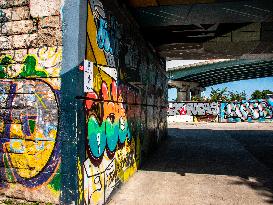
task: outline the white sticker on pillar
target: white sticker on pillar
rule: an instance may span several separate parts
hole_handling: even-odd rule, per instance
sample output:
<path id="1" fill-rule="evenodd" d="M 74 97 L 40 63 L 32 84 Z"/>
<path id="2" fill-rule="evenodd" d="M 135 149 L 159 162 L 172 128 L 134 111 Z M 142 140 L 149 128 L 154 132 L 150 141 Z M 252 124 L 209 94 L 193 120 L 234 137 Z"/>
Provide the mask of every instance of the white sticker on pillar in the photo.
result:
<path id="1" fill-rule="evenodd" d="M 91 62 L 87 60 L 85 60 L 84 63 L 84 92 L 92 92 L 93 86 L 93 62 Z"/>

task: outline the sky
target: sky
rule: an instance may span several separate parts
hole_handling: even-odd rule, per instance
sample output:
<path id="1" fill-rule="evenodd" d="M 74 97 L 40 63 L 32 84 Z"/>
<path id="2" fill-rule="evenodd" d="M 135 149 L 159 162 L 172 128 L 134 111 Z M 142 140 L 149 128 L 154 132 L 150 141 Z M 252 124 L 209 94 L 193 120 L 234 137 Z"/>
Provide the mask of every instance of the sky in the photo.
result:
<path id="1" fill-rule="evenodd" d="M 204 92 L 202 92 L 202 96 L 210 97 L 209 96 L 209 95 L 211 91 L 211 87 L 214 89 L 222 89 L 226 87 L 228 88 L 228 91 L 237 92 L 235 91 L 241 92 L 245 91 L 248 99 L 254 91 L 257 90 L 264 90 L 268 89 L 273 91 L 273 77 L 268 77 L 266 78 L 262 78 L 246 80 L 236 81 L 228 83 L 220 84 L 209 87 L 208 86 Z M 172 61 L 167 61 L 166 65 L 168 69 L 169 68 L 183 65 L 187 65 L 200 62 L 202 61 L 189 60 L 185 61 L 179 60 Z M 169 89 L 168 94 L 168 100 L 171 101 L 175 99 L 176 99 L 176 89 Z"/>

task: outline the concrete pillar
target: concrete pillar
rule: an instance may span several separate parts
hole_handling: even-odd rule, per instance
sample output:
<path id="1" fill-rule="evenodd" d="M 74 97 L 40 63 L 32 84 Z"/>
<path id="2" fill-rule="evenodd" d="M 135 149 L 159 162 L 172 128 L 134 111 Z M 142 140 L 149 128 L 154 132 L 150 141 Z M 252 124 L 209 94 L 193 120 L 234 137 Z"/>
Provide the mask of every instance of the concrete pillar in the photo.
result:
<path id="1" fill-rule="evenodd" d="M 196 89 L 195 89 L 191 91 L 191 97 L 201 97 L 201 91 Z"/>
<path id="2" fill-rule="evenodd" d="M 177 89 L 177 101 L 179 102 L 184 101 L 188 101 L 192 100 L 190 98 L 190 94 L 192 94 L 191 96 L 197 96 L 201 97 L 201 92 L 204 91 L 204 88 L 200 87 L 199 83 L 193 82 L 180 81 L 176 81 L 170 80 L 168 83 L 169 86 L 172 87 L 176 87 Z"/>
<path id="3" fill-rule="evenodd" d="M 185 101 L 189 101 L 190 99 L 190 89 L 187 87 L 183 88 L 177 88 L 177 100 L 178 102 Z"/>
<path id="4" fill-rule="evenodd" d="M 193 97 L 197 97 L 201 98 L 201 92 L 204 91 L 204 88 L 200 87 L 196 87 L 192 89 L 191 90 L 191 99 Z"/>

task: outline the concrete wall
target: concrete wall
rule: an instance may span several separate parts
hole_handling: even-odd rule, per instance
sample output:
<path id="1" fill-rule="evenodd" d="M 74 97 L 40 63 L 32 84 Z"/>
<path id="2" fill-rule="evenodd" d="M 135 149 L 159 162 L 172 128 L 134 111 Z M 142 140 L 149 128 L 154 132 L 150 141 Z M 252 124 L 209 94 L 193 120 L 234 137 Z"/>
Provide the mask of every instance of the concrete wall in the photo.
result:
<path id="1" fill-rule="evenodd" d="M 39 200 L 47 202 L 59 203 L 60 189 L 60 165 L 61 161 L 60 152 L 60 147 L 61 137 L 59 134 L 59 111 L 60 74 L 62 58 L 62 33 L 60 12 L 61 4 L 60 0 L 52 0 L 48 1 L 42 0 L 0 0 L 0 7 L 0 91 L 0 166 L 0 194 L 15 198 L 22 198 L 33 201 Z"/>
<path id="2" fill-rule="evenodd" d="M 194 122 L 194 117 L 189 115 L 177 115 L 173 116 L 168 116 L 167 119 L 168 123 L 183 122 L 181 123 L 188 122 Z"/>
<path id="3" fill-rule="evenodd" d="M 220 122 L 273 122 L 273 102 L 272 97 L 268 99 L 252 100 L 239 102 L 223 103 L 220 104 Z"/>
<path id="4" fill-rule="evenodd" d="M 133 19 L 120 1 L 54 0 L 1 0 L 0 5 L 0 23 L 1 28 L 0 43 L 0 154 L 0 194 L 13 198 L 19 198 L 31 201 L 40 201 L 58 204 L 102 204 L 107 201 L 115 188 L 120 184 L 127 181 L 135 172 L 143 159 L 166 134 L 167 120 L 167 83 L 165 73 L 165 64 L 143 40 Z M 87 72 L 83 66 L 84 58 L 93 63 L 92 72 Z M 86 82 L 85 77 L 89 77 Z"/>
<path id="5" fill-rule="evenodd" d="M 245 100 L 238 102 L 220 102 L 216 103 L 200 102 L 177 102 L 169 103 L 168 114 L 168 122 L 189 122 L 189 116 L 194 116 L 195 121 L 202 122 L 204 121 L 207 122 L 217 121 L 222 122 L 273 122 L 273 102 L 272 97 L 268 97 L 268 99 L 250 100 Z"/>
<path id="6" fill-rule="evenodd" d="M 218 106 L 219 107 L 218 103 L 212 102 L 214 103 L 204 102 L 171 102 L 173 103 L 169 103 L 168 113 L 168 117 L 169 116 L 183 115 L 196 116 L 215 115 L 216 116 L 219 112 Z"/>
<path id="7" fill-rule="evenodd" d="M 86 138 L 86 152 L 85 159 L 79 163 L 81 171 L 80 177 L 84 187 L 81 199 L 86 204 L 101 204 L 105 203 L 113 191 L 119 184 L 127 181 L 136 171 L 144 155 L 152 151 L 152 148 L 164 137 L 167 124 L 166 119 L 167 110 L 165 106 L 167 101 L 167 83 L 165 73 L 165 63 L 157 57 L 147 45 L 141 36 L 134 21 L 124 6 L 117 1 L 96 1 L 88 1 L 87 36 L 86 59 L 94 63 L 93 72 L 90 77 L 93 81 L 92 85 L 85 84 L 90 87 L 91 91 L 86 93 L 84 103 L 85 103 L 86 125 L 87 129 Z"/>

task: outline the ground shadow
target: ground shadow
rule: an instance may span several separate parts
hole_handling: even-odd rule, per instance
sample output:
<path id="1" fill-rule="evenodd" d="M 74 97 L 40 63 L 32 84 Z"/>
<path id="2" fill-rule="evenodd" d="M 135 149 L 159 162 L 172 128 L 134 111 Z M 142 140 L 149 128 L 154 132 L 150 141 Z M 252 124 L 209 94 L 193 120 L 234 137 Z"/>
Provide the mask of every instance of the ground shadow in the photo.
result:
<path id="1" fill-rule="evenodd" d="M 240 181 L 234 181 L 235 186 L 243 184 L 255 189 L 259 194 L 266 196 L 266 203 L 273 203 L 273 131 L 267 130 L 221 130 L 199 129 L 185 129 L 171 128 L 168 130 L 169 136 L 162 144 L 155 153 L 154 153 L 143 163 L 142 170 L 169 172 L 175 172 L 183 176 L 187 173 L 219 175 L 236 176 L 240 177 Z"/>

